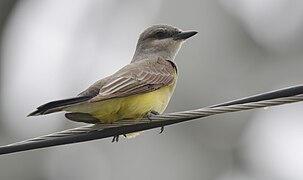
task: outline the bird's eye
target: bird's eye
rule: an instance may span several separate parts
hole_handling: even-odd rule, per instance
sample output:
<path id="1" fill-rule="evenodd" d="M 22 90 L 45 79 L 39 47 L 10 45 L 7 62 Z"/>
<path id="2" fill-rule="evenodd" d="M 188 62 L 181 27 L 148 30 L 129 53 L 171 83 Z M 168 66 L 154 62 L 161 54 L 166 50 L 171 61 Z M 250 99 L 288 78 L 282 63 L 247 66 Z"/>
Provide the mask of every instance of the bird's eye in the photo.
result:
<path id="1" fill-rule="evenodd" d="M 155 38 L 160 39 L 164 38 L 165 36 L 165 32 L 161 31 L 157 31 L 154 35 Z"/>

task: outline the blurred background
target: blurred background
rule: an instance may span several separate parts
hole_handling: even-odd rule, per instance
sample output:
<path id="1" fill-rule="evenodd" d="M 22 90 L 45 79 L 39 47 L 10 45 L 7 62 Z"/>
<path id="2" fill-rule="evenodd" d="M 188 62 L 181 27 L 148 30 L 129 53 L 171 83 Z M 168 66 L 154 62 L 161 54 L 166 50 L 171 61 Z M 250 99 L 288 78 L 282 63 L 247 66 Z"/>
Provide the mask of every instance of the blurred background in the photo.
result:
<path id="1" fill-rule="evenodd" d="M 196 30 L 200 33 L 186 42 L 181 49 L 176 60 L 180 71 L 177 87 L 167 112 L 193 109 L 302 83 L 303 51 L 303 1 L 273 0 L 207 0 L 193 1 L 155 0 L 151 1 L 143 0 L 64 0 L 1 0 L 0 8 L 0 145 L 6 144 L 46 134 L 65 129 L 85 125 L 66 120 L 61 113 L 42 117 L 26 118 L 26 115 L 39 105 L 51 100 L 74 96 L 97 80 L 109 75 L 130 62 L 139 33 L 151 25 L 161 23 L 170 24 L 186 30 Z M 111 143 L 111 139 L 106 139 L 83 143 L 5 155 L 0 157 L 0 179 L 11 180 L 19 179 L 42 180 L 70 179 L 77 180 L 88 179 L 92 180 L 103 179 L 117 180 L 122 179 L 138 180 L 147 179 L 171 179 L 175 180 L 192 179 L 219 180 L 303 180 L 303 103 L 215 116 L 177 125 L 166 127 L 164 133 L 159 135 L 159 129 L 147 131 L 136 138 L 128 140 L 121 138 L 119 143 Z"/>

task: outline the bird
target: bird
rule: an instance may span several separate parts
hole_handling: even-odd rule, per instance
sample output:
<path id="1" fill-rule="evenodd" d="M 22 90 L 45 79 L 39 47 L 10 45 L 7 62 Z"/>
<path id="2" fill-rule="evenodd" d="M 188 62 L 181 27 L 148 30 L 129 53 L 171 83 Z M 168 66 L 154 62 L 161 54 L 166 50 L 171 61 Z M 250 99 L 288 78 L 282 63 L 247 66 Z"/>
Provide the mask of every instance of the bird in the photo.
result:
<path id="1" fill-rule="evenodd" d="M 78 122 L 90 123 L 94 124 L 101 123 L 110 123 L 121 120 L 128 119 L 140 119 L 154 115 L 162 114 L 165 110 L 170 100 L 176 86 L 178 74 L 177 66 L 175 62 L 175 58 L 183 42 L 198 33 L 197 31 L 184 31 L 174 26 L 163 24 L 159 24 L 149 27 L 140 34 L 133 57 L 130 63 L 111 75 L 96 82 L 75 97 L 59 100 L 49 102 L 37 107 L 35 111 L 31 112 L 28 116 L 35 116 L 48 114 L 57 112 L 64 111 L 67 119 Z M 125 136 L 133 137 L 139 133 L 131 133 Z M 113 142 L 118 141 L 119 135 L 113 137 Z M 164 130 L 162 126 L 161 132 Z"/>

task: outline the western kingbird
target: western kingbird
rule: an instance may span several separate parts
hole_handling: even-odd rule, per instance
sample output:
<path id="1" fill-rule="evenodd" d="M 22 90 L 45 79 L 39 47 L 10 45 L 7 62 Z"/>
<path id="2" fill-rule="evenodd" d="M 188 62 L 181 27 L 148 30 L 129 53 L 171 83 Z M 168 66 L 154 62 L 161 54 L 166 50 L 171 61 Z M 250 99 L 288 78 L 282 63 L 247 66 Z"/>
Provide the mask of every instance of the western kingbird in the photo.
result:
<path id="1" fill-rule="evenodd" d="M 167 106 L 175 88 L 177 79 L 177 67 L 174 61 L 176 55 L 180 47 L 185 40 L 198 33 L 195 31 L 182 31 L 181 29 L 168 25 L 155 25 L 146 29 L 139 37 L 134 55 L 130 64 L 127 65 L 112 75 L 98 81 L 77 96 L 72 98 L 54 101 L 45 104 L 40 106 L 33 112 L 27 116 L 34 116 L 47 114 L 62 111 L 68 112 L 64 116 L 73 121 L 89 123 L 112 122 L 124 119 L 139 119 L 145 116 L 163 113 Z M 119 139 L 114 137 L 113 141 Z"/>

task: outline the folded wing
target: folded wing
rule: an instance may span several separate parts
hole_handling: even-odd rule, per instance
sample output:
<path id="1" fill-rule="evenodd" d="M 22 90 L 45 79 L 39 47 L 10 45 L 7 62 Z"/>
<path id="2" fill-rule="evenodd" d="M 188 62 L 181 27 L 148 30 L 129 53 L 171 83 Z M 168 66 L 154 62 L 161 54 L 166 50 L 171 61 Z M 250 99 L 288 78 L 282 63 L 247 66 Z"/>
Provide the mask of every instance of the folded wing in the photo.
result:
<path id="1" fill-rule="evenodd" d="M 110 99 L 114 98 L 125 97 L 133 95 L 151 92 L 158 89 L 172 84 L 175 80 L 176 67 L 174 63 L 170 61 L 159 58 L 154 60 L 146 60 L 137 62 L 125 67 L 112 76 L 110 80 L 105 83 L 100 90 L 98 95 L 91 99 L 89 102 L 96 102 Z"/>

